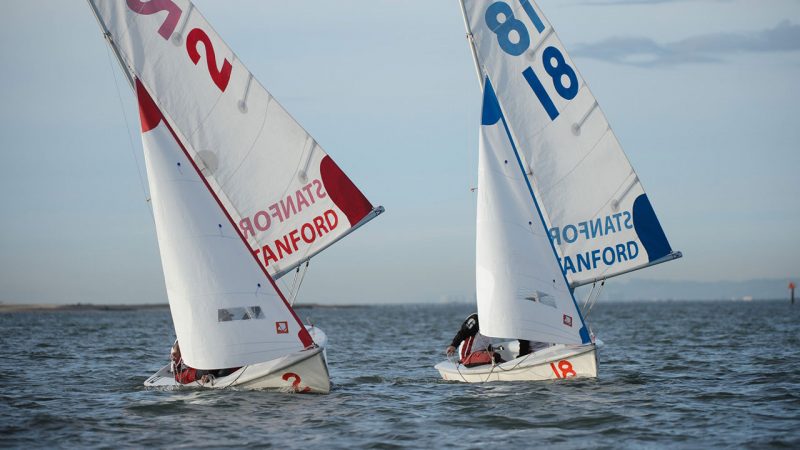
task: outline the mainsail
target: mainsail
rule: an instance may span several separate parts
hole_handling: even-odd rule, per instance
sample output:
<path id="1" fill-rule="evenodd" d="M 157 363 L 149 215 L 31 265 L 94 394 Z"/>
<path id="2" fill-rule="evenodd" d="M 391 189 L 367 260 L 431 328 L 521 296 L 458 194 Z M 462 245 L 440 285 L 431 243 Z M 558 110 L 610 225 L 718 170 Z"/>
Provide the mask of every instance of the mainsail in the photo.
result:
<path id="1" fill-rule="evenodd" d="M 143 141 L 155 221 L 171 312 L 185 363 L 199 369 L 232 368 L 271 360 L 313 346 L 312 338 L 273 281 L 384 211 L 382 207 L 375 208 L 315 141 L 252 76 L 189 0 L 88 0 L 110 44 L 135 89 L 140 106 Z"/>
<path id="2" fill-rule="evenodd" d="M 643 188 L 599 106 L 550 24 L 533 1 L 525 0 L 488 1 L 484 0 L 462 0 L 462 7 L 480 78 L 488 77 L 493 83 L 500 106 L 508 122 L 509 133 L 518 147 L 521 163 L 537 199 L 550 237 L 557 250 L 559 261 L 571 287 L 582 285 L 680 257 L 680 252 L 673 252 Z"/>
<path id="3" fill-rule="evenodd" d="M 279 278 L 383 211 L 381 207 L 375 208 L 315 140 L 304 130 L 251 74 L 189 0 L 89 0 L 128 72 L 141 82 L 216 195 L 271 276 Z"/>

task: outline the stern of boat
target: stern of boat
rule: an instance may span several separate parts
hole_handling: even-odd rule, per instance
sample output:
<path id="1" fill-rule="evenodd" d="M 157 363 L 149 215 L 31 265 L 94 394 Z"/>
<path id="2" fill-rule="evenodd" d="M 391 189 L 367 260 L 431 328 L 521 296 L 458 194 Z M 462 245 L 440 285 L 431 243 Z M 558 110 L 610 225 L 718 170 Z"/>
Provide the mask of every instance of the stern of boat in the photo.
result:
<path id="1" fill-rule="evenodd" d="M 225 377 L 220 377 L 206 384 L 195 382 L 183 385 L 178 383 L 170 370 L 170 365 L 165 366 L 143 383 L 147 387 L 178 387 L 222 389 L 229 387 L 243 389 L 275 389 L 289 392 L 326 394 L 330 392 L 331 386 L 326 354 L 327 336 L 321 329 L 311 326 L 306 326 L 316 345 L 312 348 L 291 354 L 266 362 L 248 365 Z"/>
<path id="2" fill-rule="evenodd" d="M 237 372 L 228 377 L 235 377 L 238 373 L 238 378 L 229 386 L 246 389 L 275 389 L 300 393 L 318 393 L 325 394 L 329 393 L 331 387 L 328 368 L 324 354 L 324 348 L 317 347 L 273 361 L 248 366 L 242 369 L 242 373 Z"/>

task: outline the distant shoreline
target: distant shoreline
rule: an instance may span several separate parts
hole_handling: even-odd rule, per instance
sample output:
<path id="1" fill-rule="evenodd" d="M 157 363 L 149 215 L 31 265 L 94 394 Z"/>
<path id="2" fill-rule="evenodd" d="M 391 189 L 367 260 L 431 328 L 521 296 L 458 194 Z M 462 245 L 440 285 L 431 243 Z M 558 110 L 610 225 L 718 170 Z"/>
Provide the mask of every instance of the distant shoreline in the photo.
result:
<path id="1" fill-rule="evenodd" d="M 123 304 L 117 305 L 79 303 L 75 304 L 0 304 L 0 313 L 37 312 L 65 312 L 88 311 L 132 311 L 162 309 L 169 309 L 168 304 Z"/>
<path id="2" fill-rule="evenodd" d="M 34 312 L 68 312 L 91 311 L 141 311 L 165 309 L 169 309 L 169 305 L 165 303 L 155 304 L 95 304 L 87 303 L 65 304 L 8 304 L 0 303 L 0 314 L 7 313 Z M 650 303 L 684 303 L 707 302 L 735 302 L 739 303 L 780 302 L 790 303 L 788 299 L 783 298 L 775 299 L 746 299 L 649 299 L 627 300 L 603 300 L 602 303 L 613 305 Z M 334 304 L 300 303 L 294 305 L 293 309 L 331 309 L 354 308 L 377 306 L 407 306 L 422 305 L 435 306 L 458 305 L 475 305 L 471 303 L 456 302 L 444 303 L 412 303 L 390 303 L 382 304 L 378 303 L 366 304 Z"/>
<path id="3" fill-rule="evenodd" d="M 91 311 L 142 311 L 149 310 L 168 309 L 169 305 L 165 303 L 161 304 L 94 304 L 88 303 L 66 304 L 6 304 L 0 303 L 0 314 L 7 313 L 34 312 L 68 312 Z M 361 306 L 365 305 L 329 305 L 309 303 L 305 304 L 300 303 L 293 306 L 295 309 L 322 308 L 348 308 Z"/>

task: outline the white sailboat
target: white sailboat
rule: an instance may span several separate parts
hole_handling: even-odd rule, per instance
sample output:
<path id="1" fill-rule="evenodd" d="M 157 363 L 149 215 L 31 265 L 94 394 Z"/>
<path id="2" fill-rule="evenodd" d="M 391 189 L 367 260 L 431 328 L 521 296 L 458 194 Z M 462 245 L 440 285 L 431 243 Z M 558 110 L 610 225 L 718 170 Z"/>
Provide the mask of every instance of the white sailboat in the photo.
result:
<path id="1" fill-rule="evenodd" d="M 669 244 L 643 188 L 599 106 L 538 5 L 528 0 L 460 0 L 474 61 L 483 90 L 483 108 L 480 132 L 477 223 L 476 290 L 481 335 L 508 340 L 492 347 L 505 362 L 467 368 L 455 359 L 435 365 L 444 379 L 467 382 L 539 380 L 598 376 L 597 344 L 574 297 L 574 288 L 682 257 Z M 535 352 L 519 357 L 517 338 L 547 344 Z"/>
<path id="2" fill-rule="evenodd" d="M 204 383 L 191 384 L 208 388 L 281 388 L 298 391 L 328 393 L 330 386 L 325 350 L 326 336 L 319 328 L 305 326 L 274 281 L 384 211 L 382 207 L 375 208 L 316 142 L 255 79 L 189 0 L 88 0 L 106 38 L 138 96 L 148 183 L 170 308 L 184 364 L 199 370 L 235 369 L 232 374 Z M 178 384 L 168 365 L 144 382 L 146 386 L 172 386 Z"/>

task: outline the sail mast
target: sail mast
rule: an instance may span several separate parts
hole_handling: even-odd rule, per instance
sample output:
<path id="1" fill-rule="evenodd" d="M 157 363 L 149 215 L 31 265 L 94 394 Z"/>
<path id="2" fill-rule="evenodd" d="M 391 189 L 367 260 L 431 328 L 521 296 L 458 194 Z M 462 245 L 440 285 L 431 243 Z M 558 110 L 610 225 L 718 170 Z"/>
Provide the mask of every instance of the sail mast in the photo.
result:
<path id="1" fill-rule="evenodd" d="M 103 33 L 105 39 L 111 48 L 117 61 L 125 75 L 131 89 L 135 91 L 135 86 L 132 72 L 128 66 L 125 63 L 116 45 L 110 32 L 98 11 L 96 6 L 92 0 L 87 0 L 87 1 Z"/>
<path id="2" fill-rule="evenodd" d="M 481 66 L 474 40 L 474 36 L 471 29 L 463 0 L 459 0 L 459 2 L 466 31 L 466 36 L 469 43 L 472 56 L 476 72 L 481 89 L 483 90 L 484 86 L 484 77 L 482 73 Z"/>

